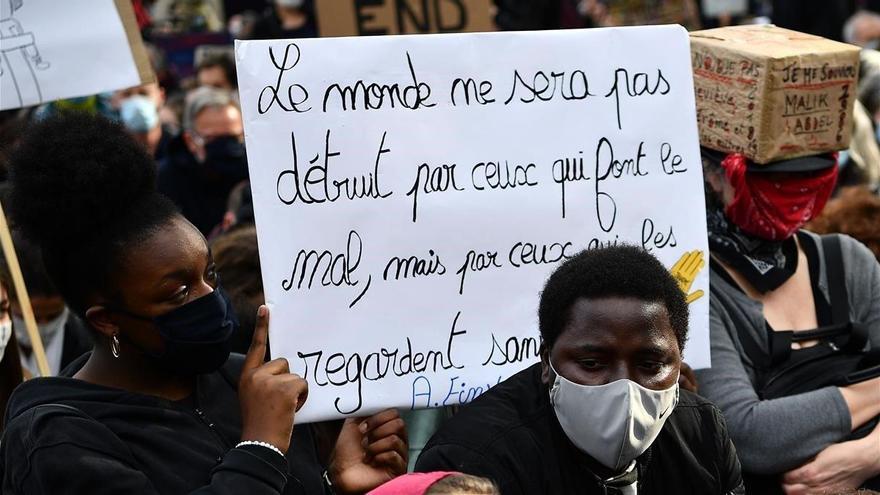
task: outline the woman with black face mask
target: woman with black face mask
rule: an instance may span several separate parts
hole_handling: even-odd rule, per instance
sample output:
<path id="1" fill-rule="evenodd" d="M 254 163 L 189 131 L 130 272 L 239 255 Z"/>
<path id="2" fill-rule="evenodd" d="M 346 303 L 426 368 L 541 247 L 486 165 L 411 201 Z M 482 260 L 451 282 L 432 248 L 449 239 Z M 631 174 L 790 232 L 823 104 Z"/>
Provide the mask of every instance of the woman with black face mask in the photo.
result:
<path id="1" fill-rule="evenodd" d="M 712 368 L 697 371 L 700 393 L 716 403 L 724 413 L 743 468 L 747 491 L 766 495 L 828 493 L 861 487 L 878 488 L 880 481 L 880 297 L 880 266 L 867 248 L 850 237 L 839 235 L 820 236 L 800 229 L 821 212 L 834 187 L 838 170 L 834 155 L 813 156 L 758 165 L 737 154 L 726 155 L 703 150 L 711 272 L 710 330 Z"/>
<path id="2" fill-rule="evenodd" d="M 364 492 L 405 471 L 406 448 L 403 424 L 395 411 L 386 411 L 365 419 L 345 421 L 330 456 L 321 455 L 309 424 L 293 429 L 295 413 L 307 398 L 307 382 L 290 372 L 286 359 L 265 362 L 268 315 L 265 305 L 259 309 L 253 341 L 247 356 L 230 355 L 229 342 L 238 325 L 203 237 L 155 188 L 155 168 L 143 150 L 118 124 L 85 115 L 67 114 L 37 123 L 25 136 L 12 157 L 9 209 L 16 226 L 40 245 L 48 274 L 71 308 L 96 331 L 96 347 L 68 368 L 69 376 L 34 379 L 19 387 L 8 402 L 6 431 L 0 444 L 3 494 L 87 493 L 92 494 L 311 494 Z"/>

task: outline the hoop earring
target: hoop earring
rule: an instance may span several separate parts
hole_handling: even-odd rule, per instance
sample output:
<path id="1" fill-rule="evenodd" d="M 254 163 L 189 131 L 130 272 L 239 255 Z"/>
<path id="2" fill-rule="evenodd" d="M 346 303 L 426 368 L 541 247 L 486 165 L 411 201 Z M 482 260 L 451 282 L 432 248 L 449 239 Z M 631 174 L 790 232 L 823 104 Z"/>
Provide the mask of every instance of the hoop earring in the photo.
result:
<path id="1" fill-rule="evenodd" d="M 120 356 L 120 343 L 118 338 L 118 334 L 114 334 L 110 340 L 110 347 L 113 357 L 118 359 Z"/>

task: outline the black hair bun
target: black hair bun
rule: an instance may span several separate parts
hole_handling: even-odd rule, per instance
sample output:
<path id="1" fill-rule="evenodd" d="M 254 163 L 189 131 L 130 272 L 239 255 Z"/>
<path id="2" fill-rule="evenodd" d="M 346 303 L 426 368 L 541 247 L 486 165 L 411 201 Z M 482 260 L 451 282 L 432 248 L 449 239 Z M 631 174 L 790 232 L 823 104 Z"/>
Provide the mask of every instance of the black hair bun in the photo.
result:
<path id="1" fill-rule="evenodd" d="M 29 128 L 11 155 L 9 165 L 11 186 L 9 205 L 11 221 L 29 237 L 42 244 L 57 245 L 95 236 L 123 222 L 133 208 L 156 194 L 156 166 L 144 147 L 130 137 L 121 125 L 106 118 L 79 112 L 63 112 L 35 123 Z"/>

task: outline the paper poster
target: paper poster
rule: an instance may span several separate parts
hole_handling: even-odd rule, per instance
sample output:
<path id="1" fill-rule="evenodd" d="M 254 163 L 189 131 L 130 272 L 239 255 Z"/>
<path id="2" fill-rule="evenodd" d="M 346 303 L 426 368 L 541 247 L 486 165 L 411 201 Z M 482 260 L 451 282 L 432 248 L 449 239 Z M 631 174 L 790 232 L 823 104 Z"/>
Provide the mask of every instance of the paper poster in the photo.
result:
<path id="1" fill-rule="evenodd" d="M 490 16 L 492 7 L 491 0 L 378 0 L 365 2 L 356 0 L 316 0 L 316 8 L 319 32 L 323 37 L 338 36 L 403 34 L 488 31 L 495 30 Z"/>
<path id="2" fill-rule="evenodd" d="M 135 21 L 130 2 L 126 0 L 61 1 L 53 0 L 2 0 L 0 4 L 0 110 L 32 106 L 60 99 L 84 96 L 135 86 L 154 79 Z"/>
<path id="3" fill-rule="evenodd" d="M 694 367 L 708 366 L 708 269 L 699 269 L 698 257 L 707 253 L 703 185 L 687 34 L 680 26 L 534 32 L 427 35 L 235 42 L 265 295 L 271 310 L 270 338 L 273 357 L 283 356 L 311 384 L 308 402 L 296 417 L 303 422 L 370 413 L 386 407 L 421 408 L 466 403 L 514 373 L 538 361 L 537 307 L 543 283 L 558 263 L 585 248 L 625 242 L 645 247 L 676 271 L 692 299 L 691 337 L 684 357 Z"/>

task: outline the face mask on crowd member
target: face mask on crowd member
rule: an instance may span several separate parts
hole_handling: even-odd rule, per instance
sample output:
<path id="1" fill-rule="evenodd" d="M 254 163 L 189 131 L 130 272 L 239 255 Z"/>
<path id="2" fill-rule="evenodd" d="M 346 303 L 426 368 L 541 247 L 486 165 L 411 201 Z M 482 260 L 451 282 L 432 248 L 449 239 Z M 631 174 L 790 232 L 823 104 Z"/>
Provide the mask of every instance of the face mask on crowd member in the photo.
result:
<path id="1" fill-rule="evenodd" d="M 211 88 L 199 88 L 190 95 L 186 106 L 184 139 L 187 147 L 198 163 L 202 164 L 208 174 L 230 181 L 238 182 L 247 178 L 247 162 L 244 144 L 244 133 L 241 113 L 236 102 L 228 92 Z"/>
<path id="2" fill-rule="evenodd" d="M 152 100 L 142 95 L 134 95 L 122 101 L 120 109 L 120 119 L 133 138 L 145 146 L 150 154 L 154 156 L 162 136 L 162 131 L 157 110 Z"/>
<path id="3" fill-rule="evenodd" d="M 30 299 L 33 312 L 38 328 L 38 332 L 44 345 L 52 341 L 64 329 L 69 317 L 69 311 L 60 295 L 33 295 Z M 12 324 L 19 345 L 26 349 L 30 349 L 32 345 L 30 337 L 27 332 L 21 307 L 17 302 L 13 302 L 11 307 L 12 319 Z"/>
<path id="4" fill-rule="evenodd" d="M 731 154 L 722 161 L 726 176 L 734 191 L 733 199 L 725 205 L 725 213 L 729 219 L 747 233 L 767 240 L 778 241 L 787 239 L 822 211 L 834 188 L 838 172 L 837 166 L 831 166 L 820 170 L 789 173 L 783 172 L 766 172 L 747 168 L 748 160 L 741 154 Z"/>
<path id="5" fill-rule="evenodd" d="M 289 9 L 301 9 L 304 5 L 304 0 L 275 0 L 275 4 L 279 7 Z"/>
<path id="6" fill-rule="evenodd" d="M 157 83 L 149 83 L 129 88 L 115 92 L 112 99 L 112 103 L 115 108 L 121 109 L 123 103 L 130 98 L 137 96 L 145 97 L 151 101 L 157 112 L 165 105 L 165 93 L 161 86 Z"/>
<path id="7" fill-rule="evenodd" d="M 630 298 L 608 297 L 592 299 L 579 299 L 571 308 L 569 322 L 543 356 L 546 378 L 550 388 L 550 399 L 561 427 L 572 443 L 614 473 L 626 470 L 636 458 L 650 447 L 678 402 L 678 380 L 681 364 L 680 349 L 665 306 L 661 303 Z"/>
<path id="8" fill-rule="evenodd" d="M 147 349 L 138 349 L 145 354 L 154 359 L 163 367 L 172 372 L 187 375 L 209 373 L 216 370 L 226 362 L 230 353 L 230 340 L 237 330 L 238 323 L 231 302 L 217 282 L 216 273 L 212 273 L 207 277 L 214 286 L 213 291 L 163 314 L 153 317 L 142 316 L 123 309 L 116 310 L 140 321 L 151 324 L 157 329 L 162 341 L 162 351 Z M 132 340 L 132 346 L 137 348 L 138 344 Z"/>
<path id="9" fill-rule="evenodd" d="M 0 284 L 0 362 L 2 362 L 4 356 L 13 331 L 13 324 L 11 320 L 11 304 L 6 289 Z"/>
<path id="10" fill-rule="evenodd" d="M 798 259 L 795 235 L 804 225 L 821 213 L 835 186 L 838 170 L 835 155 L 819 155 L 780 161 L 764 165 L 753 164 L 740 154 L 725 154 L 703 149 L 703 155 L 707 200 L 707 224 L 710 247 L 714 255 L 735 269 L 759 292 L 765 293 L 781 286 L 796 272 Z"/>

